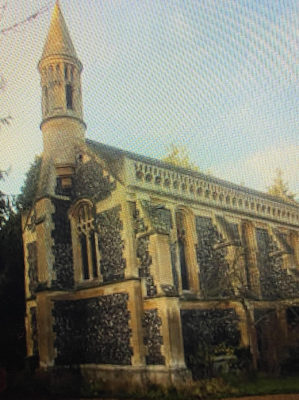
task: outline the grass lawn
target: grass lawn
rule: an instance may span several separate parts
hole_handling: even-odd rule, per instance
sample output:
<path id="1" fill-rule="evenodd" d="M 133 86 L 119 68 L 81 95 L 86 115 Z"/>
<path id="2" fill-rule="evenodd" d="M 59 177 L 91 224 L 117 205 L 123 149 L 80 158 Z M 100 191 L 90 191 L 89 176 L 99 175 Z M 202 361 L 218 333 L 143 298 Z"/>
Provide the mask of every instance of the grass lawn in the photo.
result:
<path id="1" fill-rule="evenodd" d="M 252 395 L 256 395 L 277 394 L 299 393 L 299 376 L 282 378 L 280 377 L 266 377 L 260 376 L 253 380 L 248 380 L 238 379 L 238 377 L 233 377 L 229 379 L 230 384 L 240 390 L 238 396 Z"/>

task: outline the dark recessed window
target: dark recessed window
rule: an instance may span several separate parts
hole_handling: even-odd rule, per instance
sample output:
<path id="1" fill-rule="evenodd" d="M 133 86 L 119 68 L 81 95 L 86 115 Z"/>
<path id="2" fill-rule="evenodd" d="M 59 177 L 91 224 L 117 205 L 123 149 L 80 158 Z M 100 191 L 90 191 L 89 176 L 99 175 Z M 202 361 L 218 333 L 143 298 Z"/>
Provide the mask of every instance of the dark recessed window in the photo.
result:
<path id="1" fill-rule="evenodd" d="M 86 280 L 99 277 L 98 269 L 97 246 L 97 239 L 96 234 L 93 229 L 93 216 L 91 207 L 87 204 L 82 204 L 78 211 L 78 215 L 77 226 L 81 250 L 82 279 Z"/>
<path id="2" fill-rule="evenodd" d="M 189 287 L 188 270 L 186 256 L 186 240 L 185 219 L 183 213 L 179 212 L 176 215 L 176 221 L 178 240 L 179 255 L 180 267 L 181 278 L 182 286 L 182 290 L 188 290 L 191 288 Z"/>
<path id="3" fill-rule="evenodd" d="M 67 109 L 73 110 L 73 91 L 72 86 L 68 84 L 67 86 L 66 84 L 66 99 Z"/>

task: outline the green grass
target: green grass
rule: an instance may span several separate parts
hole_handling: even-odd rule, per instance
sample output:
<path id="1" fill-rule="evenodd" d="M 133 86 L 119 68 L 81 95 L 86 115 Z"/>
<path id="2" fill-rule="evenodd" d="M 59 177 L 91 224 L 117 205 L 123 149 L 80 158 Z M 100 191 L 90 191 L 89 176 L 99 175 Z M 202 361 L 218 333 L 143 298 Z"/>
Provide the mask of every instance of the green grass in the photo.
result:
<path id="1" fill-rule="evenodd" d="M 299 376 L 291 377 L 268 377 L 258 376 L 257 379 L 249 380 L 245 380 L 241 378 L 236 377 L 228 379 L 231 385 L 237 388 L 239 391 L 238 397 L 248 395 L 259 395 L 274 394 L 278 394 L 299 393 Z"/>

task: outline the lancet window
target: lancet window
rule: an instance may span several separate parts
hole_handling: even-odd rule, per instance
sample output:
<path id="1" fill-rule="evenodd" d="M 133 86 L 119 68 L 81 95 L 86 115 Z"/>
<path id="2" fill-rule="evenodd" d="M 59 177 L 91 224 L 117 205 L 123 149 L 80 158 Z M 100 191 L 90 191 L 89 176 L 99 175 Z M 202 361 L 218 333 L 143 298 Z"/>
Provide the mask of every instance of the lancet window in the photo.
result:
<path id="1" fill-rule="evenodd" d="M 81 255 L 82 275 L 82 279 L 85 280 L 96 278 L 98 277 L 98 270 L 97 247 L 97 237 L 93 225 L 93 216 L 92 209 L 90 205 L 84 203 L 79 206 L 77 217 L 77 230 L 80 246 Z"/>
<path id="2" fill-rule="evenodd" d="M 71 85 L 72 84 L 67 84 L 66 87 L 66 99 L 67 109 L 72 110 L 73 110 L 73 89 Z"/>
<path id="3" fill-rule="evenodd" d="M 186 254 L 187 248 L 186 239 L 186 235 L 185 218 L 183 213 L 179 211 L 179 212 L 176 213 L 176 225 L 177 229 L 178 247 L 179 255 L 180 269 L 182 288 L 182 290 L 189 290 L 190 288 L 188 276 L 187 258 Z"/>

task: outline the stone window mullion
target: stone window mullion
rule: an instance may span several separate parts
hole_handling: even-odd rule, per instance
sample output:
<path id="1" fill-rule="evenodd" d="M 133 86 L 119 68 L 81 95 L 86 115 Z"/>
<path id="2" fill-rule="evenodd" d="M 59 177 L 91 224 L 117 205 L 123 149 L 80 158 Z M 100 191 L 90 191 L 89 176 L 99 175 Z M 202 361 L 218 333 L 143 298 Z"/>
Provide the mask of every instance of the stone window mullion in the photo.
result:
<path id="1" fill-rule="evenodd" d="M 81 271 L 80 275 L 82 280 L 88 280 L 99 277 L 98 261 L 97 240 L 97 235 L 94 230 L 93 225 L 93 221 L 92 212 L 90 206 L 86 204 L 84 204 L 79 207 L 77 215 L 77 233 L 80 244 L 81 266 Z"/>

